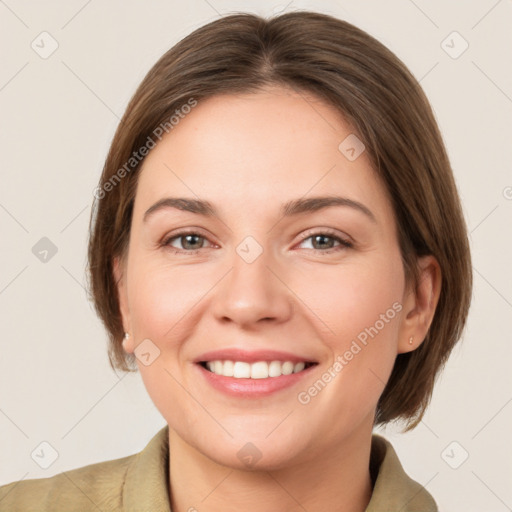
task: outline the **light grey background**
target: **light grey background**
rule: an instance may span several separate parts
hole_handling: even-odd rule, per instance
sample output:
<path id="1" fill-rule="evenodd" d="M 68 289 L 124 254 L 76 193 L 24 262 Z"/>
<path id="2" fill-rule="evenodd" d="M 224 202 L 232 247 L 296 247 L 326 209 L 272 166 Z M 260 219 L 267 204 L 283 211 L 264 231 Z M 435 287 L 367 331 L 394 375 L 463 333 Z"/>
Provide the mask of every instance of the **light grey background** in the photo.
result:
<path id="1" fill-rule="evenodd" d="M 1 168 L 0 209 L 1 239 L 0 310 L 2 317 L 0 380 L 0 484 L 24 478 L 39 478 L 95 462 L 126 456 L 139 451 L 165 422 L 147 396 L 139 375 L 116 375 L 109 367 L 106 352 L 106 336 L 84 290 L 87 232 L 93 194 L 113 133 L 131 95 L 147 71 L 168 48 L 196 28 L 234 10 L 268 15 L 281 10 L 310 9 L 331 14 L 353 23 L 379 39 L 404 60 L 424 88 L 434 107 L 453 165 L 471 235 L 475 280 L 474 299 L 465 338 L 450 359 L 423 422 L 412 432 L 400 435 L 394 426 L 383 431 L 396 447 L 405 469 L 434 495 L 443 511 L 488 512 L 512 510 L 512 387 L 510 326 L 512 315 L 511 231 L 512 209 L 511 137 L 512 133 L 512 2 L 508 0 L 450 1 L 434 0 L 278 2 L 210 0 L 176 1 L 65 1 L 31 2 L 0 0 L 0 47 Z M 42 263 L 31 250 L 42 237 L 48 237 L 59 251 Z M 37 465 L 51 462 L 51 449 L 43 441 L 54 447 L 59 456 L 46 470 Z M 59 46 L 46 60 L 39 55 L 50 52 L 53 38 Z"/>

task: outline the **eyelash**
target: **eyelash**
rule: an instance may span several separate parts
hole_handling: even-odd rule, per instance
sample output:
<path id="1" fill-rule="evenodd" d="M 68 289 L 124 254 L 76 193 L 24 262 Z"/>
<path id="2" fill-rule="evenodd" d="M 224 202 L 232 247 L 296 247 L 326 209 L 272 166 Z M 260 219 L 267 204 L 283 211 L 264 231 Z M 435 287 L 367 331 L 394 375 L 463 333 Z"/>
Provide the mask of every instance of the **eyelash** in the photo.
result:
<path id="1" fill-rule="evenodd" d="M 328 229 L 323 229 L 323 230 L 307 232 L 304 237 L 302 237 L 299 243 L 302 243 L 312 237 L 323 235 L 340 243 L 335 247 L 323 250 L 317 249 L 308 249 L 320 253 L 328 254 L 349 248 L 353 248 L 353 243 L 336 235 L 334 232 Z M 196 255 L 201 249 L 188 250 L 173 248 L 170 243 L 175 240 L 190 235 L 196 235 L 205 240 L 208 238 L 193 230 L 184 230 L 164 239 L 160 245 L 165 248 L 176 254 Z"/>

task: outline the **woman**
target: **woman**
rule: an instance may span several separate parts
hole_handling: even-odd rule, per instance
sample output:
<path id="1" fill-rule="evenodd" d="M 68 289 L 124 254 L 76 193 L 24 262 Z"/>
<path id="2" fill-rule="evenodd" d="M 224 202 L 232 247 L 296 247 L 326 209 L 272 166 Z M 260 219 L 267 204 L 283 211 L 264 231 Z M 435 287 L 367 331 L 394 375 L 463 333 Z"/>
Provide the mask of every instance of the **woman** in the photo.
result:
<path id="1" fill-rule="evenodd" d="M 374 426 L 401 419 L 409 430 L 419 423 L 431 396 L 434 380 L 463 331 L 471 294 L 471 265 L 465 225 L 449 162 L 432 111 L 419 85 L 396 56 L 363 31 L 330 16 L 297 11 L 268 20 L 245 14 L 226 16 L 195 31 L 166 53 L 146 76 L 131 101 L 114 138 L 97 191 L 89 247 L 91 286 L 96 308 L 109 333 L 111 366 L 128 371 L 138 367 L 149 395 L 168 423 L 140 454 L 81 468 L 45 479 L 16 482 L 0 488 L 0 510 L 252 510 L 437 511 L 431 494 L 406 475 L 390 443 L 371 432 Z"/>

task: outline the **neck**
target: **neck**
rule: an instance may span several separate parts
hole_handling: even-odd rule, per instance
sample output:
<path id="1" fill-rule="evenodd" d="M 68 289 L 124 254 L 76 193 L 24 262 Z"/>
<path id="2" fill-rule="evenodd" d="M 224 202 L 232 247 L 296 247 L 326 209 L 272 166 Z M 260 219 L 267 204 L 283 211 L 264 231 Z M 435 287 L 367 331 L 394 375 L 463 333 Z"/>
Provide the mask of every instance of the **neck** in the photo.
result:
<path id="1" fill-rule="evenodd" d="M 205 456 L 183 441 L 173 430 L 169 428 L 171 508 L 173 512 L 196 512 L 205 509 L 213 512 L 220 511 L 226 512 L 243 510 L 248 512 L 265 510 L 269 512 L 314 512 L 328 510 L 343 512 L 364 512 L 371 497 L 372 489 L 369 467 L 371 440 L 371 431 L 357 432 L 344 441 L 334 451 L 331 447 L 309 459 L 283 469 L 264 471 L 245 471 L 220 465 Z"/>

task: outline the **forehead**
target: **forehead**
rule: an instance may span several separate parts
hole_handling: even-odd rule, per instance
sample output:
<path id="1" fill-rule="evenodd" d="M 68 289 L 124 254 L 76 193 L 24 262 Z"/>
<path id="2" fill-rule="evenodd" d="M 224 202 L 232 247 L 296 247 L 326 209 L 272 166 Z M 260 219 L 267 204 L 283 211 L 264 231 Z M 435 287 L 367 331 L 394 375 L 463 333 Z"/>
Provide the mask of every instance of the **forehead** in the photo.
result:
<path id="1" fill-rule="evenodd" d="M 288 200 L 309 195 L 340 194 L 371 205 L 385 215 L 391 213 L 386 191 L 372 167 L 365 151 L 356 159 L 351 161 L 340 148 L 341 142 L 354 140 L 354 131 L 339 112 L 316 97 L 281 88 L 275 88 L 251 94 L 218 96 L 199 102 L 151 151 L 144 161 L 139 179 L 135 209 L 147 208 L 154 202 L 166 196 L 198 197 L 208 200 L 222 208 L 233 208 L 250 213 L 252 207 L 278 207 Z"/>

